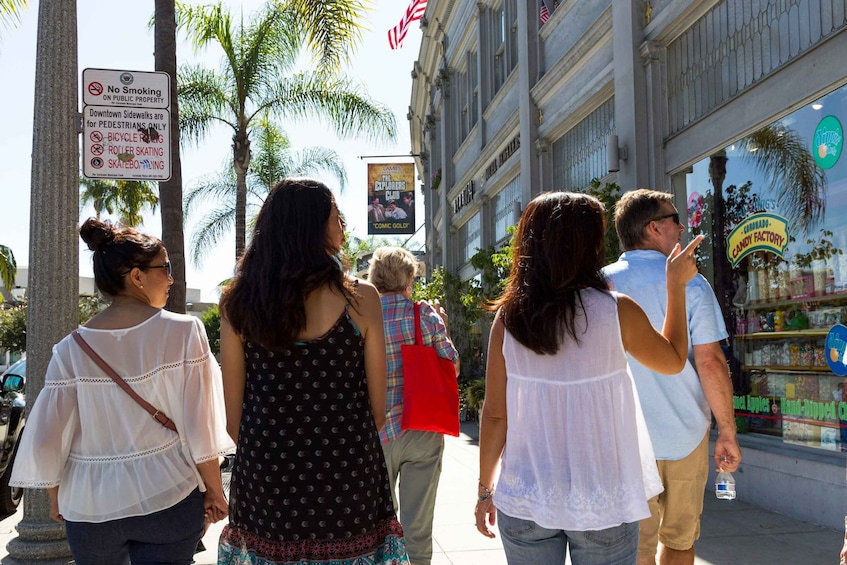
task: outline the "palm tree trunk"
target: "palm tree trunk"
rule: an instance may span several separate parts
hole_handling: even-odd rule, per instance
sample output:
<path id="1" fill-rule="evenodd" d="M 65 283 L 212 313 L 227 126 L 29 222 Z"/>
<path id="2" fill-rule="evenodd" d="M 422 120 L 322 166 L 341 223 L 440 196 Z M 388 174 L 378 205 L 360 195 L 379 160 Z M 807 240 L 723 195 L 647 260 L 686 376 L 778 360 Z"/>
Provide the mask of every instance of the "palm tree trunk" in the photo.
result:
<path id="1" fill-rule="evenodd" d="M 247 183 L 246 178 L 250 163 L 250 144 L 246 128 L 241 128 L 236 133 L 233 139 L 233 162 L 236 175 L 235 231 L 235 257 L 236 263 L 242 255 L 246 247 L 246 215 Z"/>
<path id="2" fill-rule="evenodd" d="M 173 270 L 174 283 L 171 289 L 166 309 L 184 314 L 186 310 L 186 281 L 184 229 L 183 222 L 181 161 L 180 156 L 179 118 L 177 92 L 176 25 L 174 0 L 155 0 L 155 70 L 169 73 L 170 79 L 171 123 L 170 130 L 171 179 L 159 183 L 162 224 L 162 239 L 167 249 Z"/>
<path id="3" fill-rule="evenodd" d="M 734 314 L 730 307 L 734 292 L 733 283 L 732 268 L 726 256 L 726 227 L 727 219 L 722 189 L 726 176 L 726 166 L 728 159 L 724 150 L 710 156 L 709 169 L 709 174 L 713 189 L 714 199 L 712 253 L 714 268 L 714 290 L 721 308 L 727 331 L 729 335 L 728 344 L 728 360 L 732 363 L 732 351 L 735 332 L 735 325 Z M 740 382 L 741 374 L 732 374 L 736 389 Z"/>
<path id="4" fill-rule="evenodd" d="M 31 179 L 29 270 L 29 302 L 27 310 L 27 347 L 28 369 L 26 388 L 28 398 L 35 399 L 44 388 L 46 370 L 51 359 L 52 347 L 78 325 L 79 240 L 78 235 L 79 210 L 78 111 L 77 10 L 76 0 L 39 1 L 38 13 Z M 50 518 L 50 502 L 45 489 L 33 489 L 26 492 L 23 502 L 23 518 L 16 528 L 18 536 L 10 541 L 7 548 L 11 562 L 19 563 L 67 561 L 71 554 L 66 541 L 64 527 Z"/>

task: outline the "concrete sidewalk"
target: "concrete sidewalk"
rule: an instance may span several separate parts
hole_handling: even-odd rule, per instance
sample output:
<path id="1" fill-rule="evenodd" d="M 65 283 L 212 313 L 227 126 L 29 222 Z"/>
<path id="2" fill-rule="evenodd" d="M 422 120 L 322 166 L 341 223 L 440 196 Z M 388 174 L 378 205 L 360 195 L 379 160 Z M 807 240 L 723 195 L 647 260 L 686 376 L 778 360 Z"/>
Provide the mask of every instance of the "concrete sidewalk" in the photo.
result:
<path id="1" fill-rule="evenodd" d="M 706 492 L 701 539 L 696 544 L 696 565 L 828 565 L 837 563 L 843 537 L 842 532 L 795 520 L 740 501 L 717 501 L 711 491 Z M 434 531 L 434 550 L 433 565 L 506 565 L 499 537 L 493 540 L 487 539 L 476 531 L 473 518 L 478 470 L 478 427 L 474 421 L 462 424 L 462 435 L 457 438 L 447 437 L 441 480 L 437 497 Z M 216 565 L 216 543 L 225 521 L 211 527 L 203 539 L 208 551 L 196 554 L 197 565 Z M 0 522 L 0 563 L 8 563 L 6 545 L 16 535 L 15 526 L 22 517 L 22 510 Z"/>

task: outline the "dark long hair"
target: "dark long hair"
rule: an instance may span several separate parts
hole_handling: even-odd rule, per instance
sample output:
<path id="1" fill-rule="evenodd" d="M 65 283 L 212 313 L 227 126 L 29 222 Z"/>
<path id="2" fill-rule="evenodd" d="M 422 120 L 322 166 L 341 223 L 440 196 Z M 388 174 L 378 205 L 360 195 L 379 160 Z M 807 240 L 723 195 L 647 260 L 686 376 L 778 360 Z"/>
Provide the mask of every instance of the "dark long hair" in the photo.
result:
<path id="1" fill-rule="evenodd" d="M 125 275 L 135 267 L 144 267 L 150 264 L 164 248 L 162 241 L 155 237 L 139 232 L 131 227 L 119 227 L 108 221 L 101 221 L 94 218 L 90 218 L 81 225 L 79 232 L 81 238 L 93 253 L 93 268 L 96 287 L 103 294 L 111 298 L 122 293 L 126 287 Z"/>
<path id="2" fill-rule="evenodd" d="M 344 275 L 337 261 L 330 253 L 327 243 L 327 224 L 334 205 L 334 198 L 329 188 L 321 182 L 308 179 L 283 179 L 271 191 L 256 219 L 251 241 L 239 262 L 234 279 L 225 289 L 220 300 L 221 311 L 240 336 L 260 344 L 267 349 L 279 349 L 293 344 L 306 326 L 305 300 L 309 293 L 327 284 L 348 298 L 355 307 L 356 292 L 353 281 Z"/>
<path id="3" fill-rule="evenodd" d="M 578 291 L 588 288 L 607 290 L 609 286 L 600 271 L 604 264 L 603 241 L 605 215 L 602 203 L 591 195 L 566 192 L 554 192 L 539 195 L 528 204 L 521 217 L 514 237 L 512 265 L 506 291 L 494 304 L 501 307 L 505 326 L 519 343 L 539 354 L 555 354 L 562 344 L 565 331 L 579 344 L 575 323 L 577 306 L 584 308 Z"/>

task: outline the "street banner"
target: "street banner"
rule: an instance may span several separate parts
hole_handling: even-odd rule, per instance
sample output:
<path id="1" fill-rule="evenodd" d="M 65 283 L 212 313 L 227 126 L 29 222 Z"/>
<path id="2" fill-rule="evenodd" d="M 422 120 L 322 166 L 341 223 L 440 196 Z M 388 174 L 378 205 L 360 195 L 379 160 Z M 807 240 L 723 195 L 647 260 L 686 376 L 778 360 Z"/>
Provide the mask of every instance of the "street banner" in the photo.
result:
<path id="1" fill-rule="evenodd" d="M 415 174 L 414 163 L 388 163 L 384 164 L 368 164 L 368 234 L 412 234 L 415 230 L 414 176 Z"/>

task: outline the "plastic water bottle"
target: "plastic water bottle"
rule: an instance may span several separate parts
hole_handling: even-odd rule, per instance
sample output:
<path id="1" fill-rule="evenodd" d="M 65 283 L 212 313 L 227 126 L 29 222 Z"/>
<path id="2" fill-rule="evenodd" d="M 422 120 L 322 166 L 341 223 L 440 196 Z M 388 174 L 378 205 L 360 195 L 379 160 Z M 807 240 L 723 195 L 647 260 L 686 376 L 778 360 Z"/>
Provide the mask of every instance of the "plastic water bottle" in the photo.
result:
<path id="1" fill-rule="evenodd" d="M 734 478 L 730 472 L 719 471 L 716 477 L 715 490 L 717 499 L 730 500 L 734 500 L 736 497 L 736 484 Z"/>

